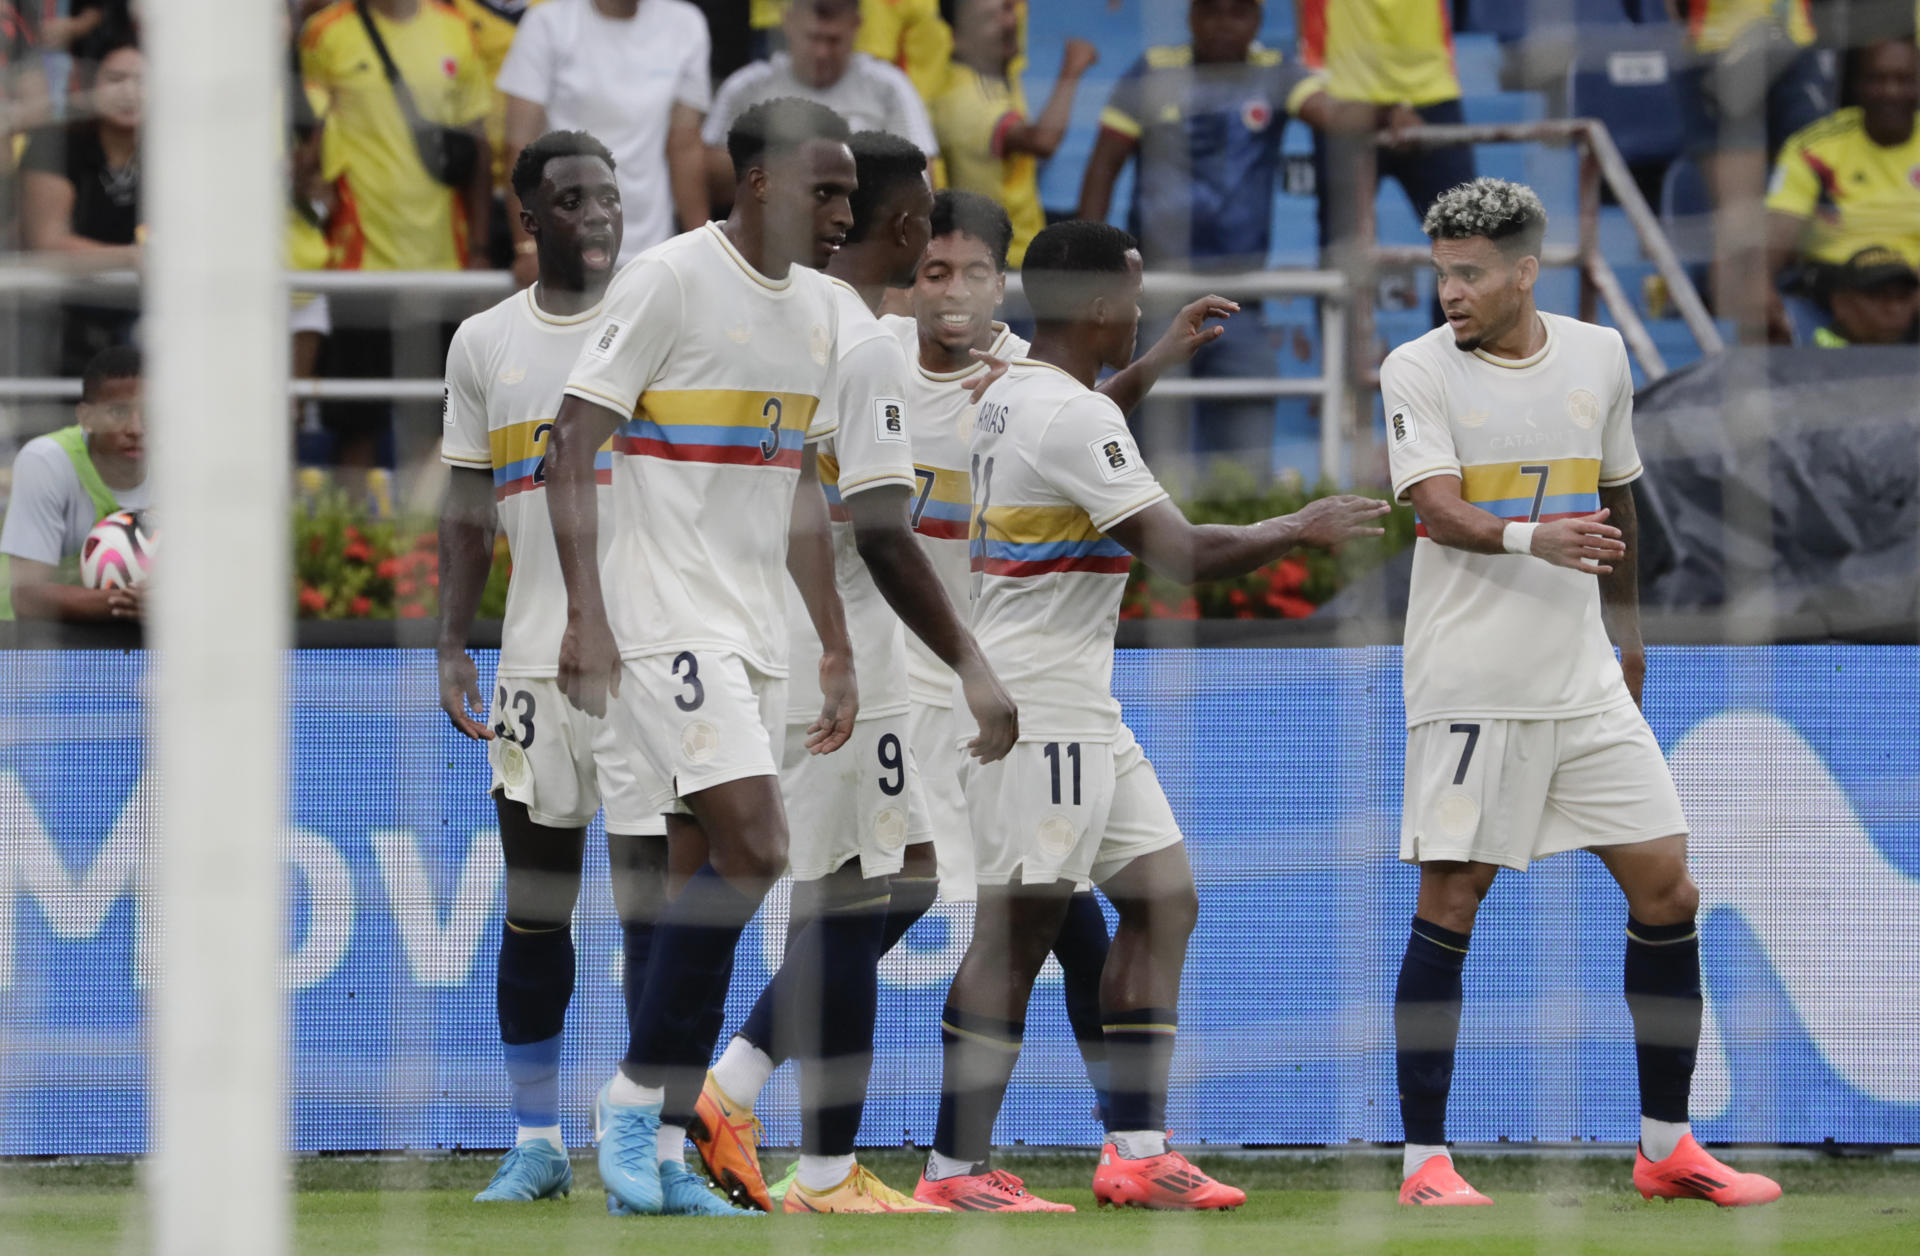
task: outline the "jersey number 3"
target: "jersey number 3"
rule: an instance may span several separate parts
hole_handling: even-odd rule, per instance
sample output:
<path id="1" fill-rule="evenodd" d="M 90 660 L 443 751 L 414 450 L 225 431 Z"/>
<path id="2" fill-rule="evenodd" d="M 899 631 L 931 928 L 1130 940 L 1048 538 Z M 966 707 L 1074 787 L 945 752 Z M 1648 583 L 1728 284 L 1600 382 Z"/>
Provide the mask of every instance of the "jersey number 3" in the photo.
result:
<path id="1" fill-rule="evenodd" d="M 763 461 L 772 462 L 780 451 L 780 444 L 783 413 L 783 405 L 779 398 L 768 398 L 761 411 L 762 417 L 768 419 L 767 430 L 760 436 L 759 447 Z"/>

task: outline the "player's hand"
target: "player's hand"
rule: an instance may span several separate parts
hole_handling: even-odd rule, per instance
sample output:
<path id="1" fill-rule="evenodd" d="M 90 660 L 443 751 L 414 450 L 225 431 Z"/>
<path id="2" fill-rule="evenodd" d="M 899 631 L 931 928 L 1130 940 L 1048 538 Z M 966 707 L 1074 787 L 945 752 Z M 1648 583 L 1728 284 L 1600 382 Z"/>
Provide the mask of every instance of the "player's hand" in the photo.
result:
<path id="1" fill-rule="evenodd" d="M 977 735 L 968 743 L 968 752 L 981 763 L 991 763 L 1007 755 L 1018 738 L 1018 709 L 985 659 L 978 659 L 960 670 L 964 696 L 978 727 Z"/>
<path id="2" fill-rule="evenodd" d="M 1595 575 L 1610 574 L 1613 568 L 1608 563 L 1625 555 L 1626 549 L 1620 530 L 1605 523 L 1611 511 L 1604 509 L 1591 514 L 1555 520 L 1537 525 L 1532 535 L 1531 554 L 1554 565 Z"/>
<path id="3" fill-rule="evenodd" d="M 1077 38 L 1069 38 L 1066 42 L 1063 54 L 1061 68 L 1061 78 L 1078 78 L 1098 62 L 1098 53 L 1096 47 L 1088 41 Z"/>
<path id="4" fill-rule="evenodd" d="M 1291 517 L 1299 529 L 1299 544 L 1331 549 L 1347 540 L 1384 535 L 1384 529 L 1374 523 L 1390 511 L 1389 503 L 1374 498 L 1343 494 L 1323 498 L 1310 502 Z"/>
<path id="5" fill-rule="evenodd" d="M 1387 113 L 1382 128 L 1386 134 L 1388 146 L 1397 150 L 1407 145 L 1407 131 L 1426 125 L 1425 121 L 1410 104 L 1400 103 L 1392 106 Z"/>
<path id="6" fill-rule="evenodd" d="M 1784 304 L 1784 300 L 1777 287 L 1770 283 L 1766 287 L 1766 309 L 1765 314 L 1767 342 L 1776 345 L 1791 345 L 1794 338 L 1794 330 L 1791 318 Z"/>
<path id="7" fill-rule="evenodd" d="M 139 621 L 144 618 L 144 585 L 128 588 L 112 588 L 104 590 L 106 613 L 111 620 Z"/>
<path id="8" fill-rule="evenodd" d="M 821 715 L 807 730 L 805 744 L 810 753 L 820 755 L 835 752 L 849 740 L 858 711 L 857 679 L 850 654 L 832 651 L 823 653 L 819 666 L 819 680 L 824 699 Z"/>
<path id="9" fill-rule="evenodd" d="M 1240 311 L 1240 304 L 1216 295 L 1209 294 L 1183 307 L 1165 332 L 1147 353 L 1159 368 L 1164 369 L 1190 362 L 1202 347 L 1225 334 L 1224 323 L 1208 320 L 1225 320 Z"/>
<path id="10" fill-rule="evenodd" d="M 972 357 L 986 364 L 989 370 L 963 382 L 960 386 L 969 393 L 970 402 L 977 405 L 987 389 L 1006 374 L 1010 362 L 978 348 L 970 350 Z"/>
<path id="11" fill-rule="evenodd" d="M 591 717 L 605 718 L 609 694 L 618 697 L 622 667 L 619 651 L 609 625 L 603 616 L 575 618 L 570 616 L 562 639 L 556 678 L 569 703 Z"/>
<path id="12" fill-rule="evenodd" d="M 494 735 L 483 723 L 473 718 L 469 711 L 485 712 L 486 706 L 481 690 L 477 670 L 470 656 L 463 650 L 443 650 L 438 652 L 438 674 L 440 703 L 455 728 L 468 738 L 479 741 L 491 740 Z"/>

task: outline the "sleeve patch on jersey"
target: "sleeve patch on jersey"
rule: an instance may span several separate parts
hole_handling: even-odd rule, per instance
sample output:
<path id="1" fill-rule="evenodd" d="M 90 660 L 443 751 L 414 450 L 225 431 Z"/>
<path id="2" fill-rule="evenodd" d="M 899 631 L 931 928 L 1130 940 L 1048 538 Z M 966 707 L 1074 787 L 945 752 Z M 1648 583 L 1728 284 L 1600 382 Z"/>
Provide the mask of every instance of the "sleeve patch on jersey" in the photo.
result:
<path id="1" fill-rule="evenodd" d="M 885 442 L 908 443 L 909 437 L 905 428 L 905 403 L 902 399 L 887 397 L 877 397 L 872 401 L 876 426 L 876 439 Z"/>
<path id="2" fill-rule="evenodd" d="M 604 319 L 593 340 L 587 347 L 586 353 L 602 361 L 610 361 L 615 348 L 627 325 L 619 319 L 609 317 Z"/>
<path id="3" fill-rule="evenodd" d="M 1395 449 L 1411 448 L 1418 445 L 1418 427 L 1409 405 L 1402 405 L 1394 410 L 1388 418 L 1388 426 L 1392 444 Z"/>
<path id="4" fill-rule="evenodd" d="M 443 395 L 442 414 L 443 426 L 450 427 L 454 424 L 451 412 L 451 392 L 450 385 L 443 384 Z"/>
<path id="5" fill-rule="evenodd" d="M 1109 483 L 1117 483 L 1136 468 L 1138 460 L 1129 440 L 1117 435 L 1097 438 L 1089 443 L 1087 447 L 1103 479 Z"/>

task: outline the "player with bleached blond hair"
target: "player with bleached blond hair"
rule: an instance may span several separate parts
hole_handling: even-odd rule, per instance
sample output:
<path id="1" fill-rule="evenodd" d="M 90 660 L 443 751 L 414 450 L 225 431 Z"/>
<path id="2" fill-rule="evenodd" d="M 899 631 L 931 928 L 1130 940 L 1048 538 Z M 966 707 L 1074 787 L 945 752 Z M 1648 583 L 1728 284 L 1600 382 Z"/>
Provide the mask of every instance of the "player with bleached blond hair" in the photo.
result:
<path id="1" fill-rule="evenodd" d="M 1618 332 L 1537 310 L 1533 298 L 1547 218 L 1537 194 L 1522 185 L 1484 177 L 1448 190 L 1424 217 L 1446 324 L 1392 352 L 1381 369 L 1394 492 L 1419 512 L 1403 663 L 1408 731 L 1400 858 L 1420 866 L 1418 905 L 1395 994 L 1398 1083 L 1406 1143 L 1401 1204 L 1488 1205 L 1452 1166 L 1444 1131 L 1469 937 L 1478 907 L 1502 867 L 1524 871 L 1533 858 L 1588 848 L 1606 865 L 1627 898 L 1625 990 L 1634 1026 L 1642 1120 L 1633 1183 L 1644 1197 L 1707 1199 L 1722 1206 L 1771 1202 L 1781 1191 L 1771 1179 L 1730 1169 L 1703 1150 L 1688 1130 L 1688 1101 L 1702 1014 L 1696 888 L 1687 871 L 1686 819 L 1662 752 L 1639 708 L 1645 665 L 1637 608 L 1637 527 L 1630 484 L 1643 473 L 1632 433 L 1632 380 Z"/>

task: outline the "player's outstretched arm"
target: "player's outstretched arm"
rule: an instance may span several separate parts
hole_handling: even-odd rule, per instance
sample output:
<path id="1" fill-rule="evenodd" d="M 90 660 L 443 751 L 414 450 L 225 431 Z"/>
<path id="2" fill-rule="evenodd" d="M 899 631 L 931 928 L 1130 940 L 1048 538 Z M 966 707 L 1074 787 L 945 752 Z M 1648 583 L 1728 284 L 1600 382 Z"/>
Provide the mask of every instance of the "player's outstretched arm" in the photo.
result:
<path id="1" fill-rule="evenodd" d="M 440 702 L 455 728 L 474 740 L 489 740 L 493 736 L 482 720 L 476 720 L 469 711 L 486 712 L 476 667 L 466 650 L 471 624 L 490 571 L 496 520 L 491 472 L 455 467 L 451 472 L 438 523 L 438 558 L 440 619 L 436 645 Z"/>
<path id="2" fill-rule="evenodd" d="M 843 606 L 836 588 L 832 553 L 830 516 L 819 478 L 816 450 L 810 446 L 804 450 L 800 478 L 792 505 L 787 565 L 823 646 L 819 678 L 824 700 L 821 716 L 808 728 L 806 743 L 811 754 L 827 754 L 839 749 L 850 738 L 858 710 L 857 684 Z"/>
<path id="3" fill-rule="evenodd" d="M 1603 577 L 1626 552 L 1619 529 L 1608 524 L 1608 510 L 1539 523 L 1508 522 L 1462 499 L 1460 476 L 1440 475 L 1416 482 L 1407 491 L 1431 540 L 1441 545 L 1483 554 L 1530 554 L 1552 564 Z"/>
<path id="4" fill-rule="evenodd" d="M 969 746 L 970 753 L 983 762 L 993 762 L 1008 753 L 1018 737 L 1017 710 L 949 597 L 909 523 L 908 505 L 913 490 L 888 483 L 844 498 L 855 532 L 856 545 L 880 592 L 905 625 L 961 677 L 964 695 L 980 730 Z"/>
<path id="5" fill-rule="evenodd" d="M 1209 320 L 1224 320 L 1239 312 L 1239 304 L 1210 293 L 1183 307 L 1162 336 L 1135 361 L 1100 384 L 1098 390 L 1116 403 L 1125 414 L 1131 414 L 1166 370 L 1189 363 L 1202 347 L 1225 333 L 1224 322 Z"/>
<path id="6" fill-rule="evenodd" d="M 571 704 L 590 715 L 604 717 L 609 693 L 618 694 L 621 660 L 606 613 L 598 563 L 598 508 L 594 460 L 596 452 L 613 434 L 623 419 L 618 412 L 569 394 L 564 397 L 548 438 L 546 496 L 561 571 L 568 598 L 567 624 L 562 640 L 556 679 Z"/>
<path id="7" fill-rule="evenodd" d="M 1638 543 L 1637 514 L 1630 484 L 1600 489 L 1602 510 L 1618 533 L 1624 552 L 1612 561 L 1610 573 L 1599 576 L 1603 618 L 1610 637 L 1620 651 L 1624 679 L 1637 706 L 1641 703 L 1646 665 L 1645 652 L 1639 621 L 1637 555 Z"/>
<path id="8" fill-rule="evenodd" d="M 1339 495 L 1315 500 L 1296 513 L 1246 525 L 1196 525 L 1188 521 L 1177 505 L 1164 499 L 1105 530 L 1160 575 L 1186 585 L 1236 576 L 1258 569 L 1302 545 L 1330 548 L 1348 540 L 1383 534 L 1376 522 L 1391 509 L 1386 501 L 1350 495 Z"/>

